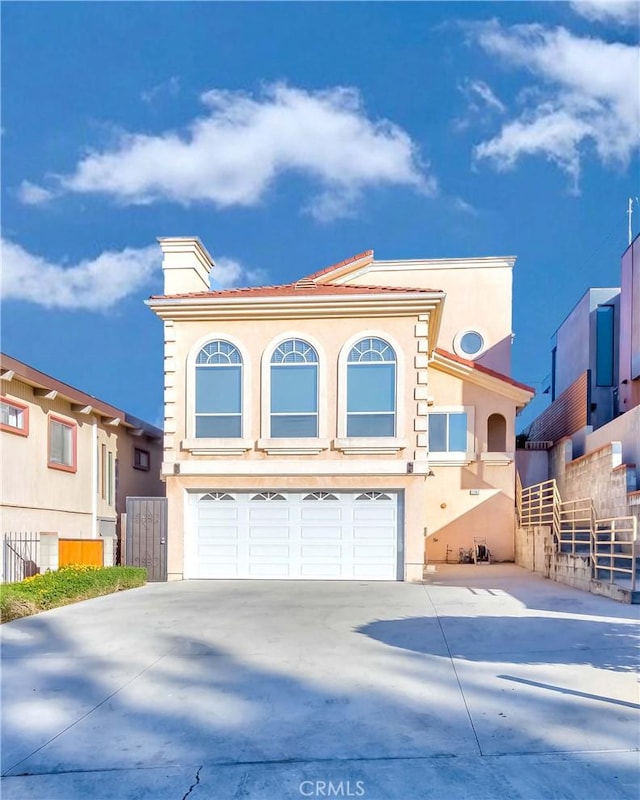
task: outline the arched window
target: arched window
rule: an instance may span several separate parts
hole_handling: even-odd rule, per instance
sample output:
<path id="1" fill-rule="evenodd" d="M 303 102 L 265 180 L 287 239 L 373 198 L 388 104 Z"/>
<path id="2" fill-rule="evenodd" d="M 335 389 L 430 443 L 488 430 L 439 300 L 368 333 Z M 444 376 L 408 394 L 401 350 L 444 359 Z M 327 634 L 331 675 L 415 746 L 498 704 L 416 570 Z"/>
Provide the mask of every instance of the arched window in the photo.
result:
<path id="1" fill-rule="evenodd" d="M 506 420 L 504 416 L 495 412 L 489 416 L 487 423 L 487 446 L 488 452 L 503 453 L 507 451 L 506 440 Z"/>
<path id="2" fill-rule="evenodd" d="M 379 338 L 369 337 L 361 340 L 355 344 L 349 353 L 347 361 L 347 437 L 393 437 L 396 433 L 396 355 L 391 345 Z"/>
<path id="3" fill-rule="evenodd" d="M 314 438 L 318 436 L 318 354 L 311 345 L 301 339 L 290 339 L 281 343 L 273 352 L 270 367 L 270 438 Z"/>
<path id="4" fill-rule="evenodd" d="M 204 345 L 196 358 L 195 405 L 195 438 L 240 438 L 242 434 L 242 358 L 238 349 L 229 342 L 222 340 L 215 340 Z"/>

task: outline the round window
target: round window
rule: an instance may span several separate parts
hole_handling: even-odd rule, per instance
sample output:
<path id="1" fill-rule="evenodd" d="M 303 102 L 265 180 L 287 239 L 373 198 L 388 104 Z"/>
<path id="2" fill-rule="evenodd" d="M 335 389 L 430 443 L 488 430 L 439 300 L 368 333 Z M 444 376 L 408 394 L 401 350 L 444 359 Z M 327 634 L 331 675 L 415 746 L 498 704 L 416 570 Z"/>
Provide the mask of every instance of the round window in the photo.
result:
<path id="1" fill-rule="evenodd" d="M 454 348 L 460 355 L 467 356 L 475 356 L 483 351 L 485 343 L 482 335 L 476 331 L 470 330 L 459 333 L 454 340 Z"/>

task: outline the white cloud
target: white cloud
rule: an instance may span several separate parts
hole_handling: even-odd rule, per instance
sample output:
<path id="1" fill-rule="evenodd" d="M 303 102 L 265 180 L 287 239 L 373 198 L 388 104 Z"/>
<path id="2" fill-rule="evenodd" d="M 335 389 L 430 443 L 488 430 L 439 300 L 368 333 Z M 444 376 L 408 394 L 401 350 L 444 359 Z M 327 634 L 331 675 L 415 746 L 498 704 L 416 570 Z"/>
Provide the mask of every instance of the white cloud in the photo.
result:
<path id="1" fill-rule="evenodd" d="M 498 169 L 510 169 L 524 155 L 543 156 L 557 164 L 571 176 L 573 189 L 577 190 L 582 158 L 591 147 L 604 164 L 626 166 L 640 141 L 640 49 L 626 44 L 576 36 L 562 28 L 552 30 L 539 25 L 521 25 L 505 29 L 494 21 L 474 28 L 479 44 L 490 54 L 500 57 L 510 66 L 525 68 L 542 82 L 537 91 L 525 90 L 520 96 L 525 108 L 517 117 L 506 122 L 497 136 L 478 145 L 475 151 L 476 158 L 491 160 Z"/>
<path id="2" fill-rule="evenodd" d="M 470 99 L 475 96 L 481 100 L 488 107 L 501 113 L 506 112 L 506 107 L 493 91 L 488 84 L 480 80 L 468 80 L 463 83 L 460 88 L 466 96 Z M 472 105 L 475 110 L 478 110 L 477 102 L 472 101 Z"/>
<path id="3" fill-rule="evenodd" d="M 172 76 L 165 82 L 158 84 L 147 90 L 142 91 L 140 95 L 141 99 L 146 103 L 150 105 L 154 104 L 160 96 L 167 95 L 172 97 L 177 95 L 180 90 L 180 79 L 176 76 Z"/>
<path id="4" fill-rule="evenodd" d="M 24 180 L 21 184 L 17 192 L 18 199 L 25 205 L 42 205 L 50 201 L 55 195 L 53 191 Z"/>
<path id="5" fill-rule="evenodd" d="M 278 84 L 266 87 L 258 98 L 240 92 L 210 91 L 201 96 L 207 112 L 191 122 L 185 131 L 168 131 L 158 135 L 125 133 L 114 148 L 89 153 L 77 163 L 74 173 L 60 178 L 62 188 L 77 193 L 105 193 L 125 204 L 146 204 L 158 201 L 172 201 L 186 205 L 196 202 L 210 202 L 220 207 L 255 205 L 260 202 L 275 179 L 284 172 L 300 173 L 316 182 L 320 190 L 307 209 L 321 219 L 348 214 L 365 189 L 380 186 L 407 186 L 426 193 L 436 192 L 436 182 L 420 161 L 416 145 L 403 129 L 387 120 L 373 120 L 366 115 L 358 90 L 340 87 L 313 92 Z"/>
<path id="6" fill-rule="evenodd" d="M 640 3 L 636 0 L 579 0 L 571 3 L 572 9 L 581 16 L 593 21 L 612 22 L 624 25 L 640 25 Z"/>
<path id="7" fill-rule="evenodd" d="M 156 245 L 138 249 L 128 248 L 121 251 L 106 251 L 93 260 L 84 260 L 75 265 L 69 266 L 53 263 L 30 253 L 14 242 L 2 239 L 0 243 L 3 269 L 0 290 L 3 300 L 23 300 L 48 308 L 71 310 L 105 310 L 144 286 L 161 263 L 161 253 Z"/>
<path id="8" fill-rule="evenodd" d="M 239 261 L 230 258 L 223 257 L 215 259 L 215 265 L 210 274 L 211 289 L 215 289 L 217 285 L 221 288 L 226 288 L 259 285 L 264 284 L 268 281 L 268 276 L 265 270 L 245 268 Z"/>
<path id="9" fill-rule="evenodd" d="M 28 301 L 47 308 L 70 310 L 107 310 L 128 296 L 143 289 L 155 273 L 160 272 L 162 258 L 160 249 L 155 245 L 142 248 L 126 248 L 121 251 L 105 251 L 94 259 L 86 259 L 75 265 L 57 264 L 30 253 L 12 241 L 1 239 L 2 277 L 0 284 L 0 295 L 4 301 L 11 300 Z M 268 276 L 264 270 L 246 268 L 238 260 L 222 257 L 217 259 L 210 276 L 212 289 L 253 285 L 267 282 Z"/>

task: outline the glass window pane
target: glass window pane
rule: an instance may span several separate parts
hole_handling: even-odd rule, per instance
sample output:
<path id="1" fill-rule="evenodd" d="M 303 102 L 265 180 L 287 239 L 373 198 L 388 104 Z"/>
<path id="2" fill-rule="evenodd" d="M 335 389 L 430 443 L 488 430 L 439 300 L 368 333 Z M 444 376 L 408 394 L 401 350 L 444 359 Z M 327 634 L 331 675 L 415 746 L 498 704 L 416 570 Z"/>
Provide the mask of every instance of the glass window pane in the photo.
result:
<path id="1" fill-rule="evenodd" d="M 474 355 L 480 352 L 484 344 L 484 341 L 481 335 L 473 331 L 468 331 L 460 338 L 460 347 L 465 354 L 470 355 Z"/>
<path id="2" fill-rule="evenodd" d="M 599 306 L 597 310 L 596 325 L 596 385 L 601 386 L 613 386 L 614 325 L 614 306 Z"/>
<path id="3" fill-rule="evenodd" d="M 395 365 L 383 363 L 348 365 L 347 372 L 348 412 L 366 411 L 380 411 L 393 412 L 395 408 Z"/>
<path id="4" fill-rule="evenodd" d="M 196 413 L 241 413 L 241 366 L 223 367 L 204 367 L 196 368 Z"/>
<path id="5" fill-rule="evenodd" d="M 223 415 L 221 416 L 196 416 L 196 438 L 241 438 L 241 417 L 238 415 Z"/>
<path id="6" fill-rule="evenodd" d="M 467 417 L 466 413 L 460 413 L 458 414 L 449 414 L 449 445 L 448 450 L 455 452 L 466 452 L 467 448 Z"/>
<path id="7" fill-rule="evenodd" d="M 23 410 L 6 403 L 2 403 L 0 407 L 1 409 L 1 416 L 0 421 L 5 425 L 19 429 L 23 429 Z"/>
<path id="8" fill-rule="evenodd" d="M 429 449 L 432 452 L 446 452 L 446 438 L 447 416 L 446 414 L 431 413 L 428 417 L 428 427 Z"/>
<path id="9" fill-rule="evenodd" d="M 374 437 L 395 436 L 395 414 L 347 414 L 347 437 Z"/>
<path id="10" fill-rule="evenodd" d="M 303 415 L 301 416 L 271 416 L 271 438 L 309 438 L 317 436 L 317 415 Z"/>
<path id="11" fill-rule="evenodd" d="M 317 413 L 317 367 L 313 365 L 305 366 L 271 366 L 271 409 L 272 413 L 304 412 Z"/>

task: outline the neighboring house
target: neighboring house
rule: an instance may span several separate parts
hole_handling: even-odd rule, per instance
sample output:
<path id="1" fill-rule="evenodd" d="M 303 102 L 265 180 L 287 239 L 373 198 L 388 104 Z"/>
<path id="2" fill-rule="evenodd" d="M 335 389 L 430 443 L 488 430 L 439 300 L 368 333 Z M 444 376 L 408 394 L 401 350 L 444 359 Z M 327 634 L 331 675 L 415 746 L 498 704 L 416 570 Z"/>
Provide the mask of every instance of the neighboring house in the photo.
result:
<path id="1" fill-rule="evenodd" d="M 120 514 L 124 512 L 126 497 L 130 495 L 164 496 L 164 485 L 160 478 L 163 432 L 119 409 L 49 376 L 7 355 L 0 354 L 1 467 L 0 510 L 3 534 L 54 532 L 61 538 L 82 538 L 113 537 L 119 534 Z"/>
<path id="2" fill-rule="evenodd" d="M 215 263 L 197 238 L 161 238 L 166 293 L 146 301 L 165 324 L 165 424 L 163 472 L 168 495 L 168 578 L 290 578 L 422 580 L 425 561 L 458 560 L 458 549 L 471 547 L 476 536 L 484 539 L 498 561 L 514 559 L 515 414 L 533 397 L 533 390 L 510 379 L 512 258 L 375 261 L 371 250 L 288 285 L 211 291 L 208 276 Z"/>
<path id="3" fill-rule="evenodd" d="M 621 283 L 619 288 L 588 290 L 557 331 L 552 357 L 552 403 L 531 423 L 525 448 L 517 453 L 518 468 L 524 486 L 529 486 L 548 479 L 555 479 L 564 501 L 590 497 L 598 514 L 603 517 L 640 515 L 640 495 L 638 477 L 640 462 L 640 235 L 624 251 L 621 263 Z"/>

